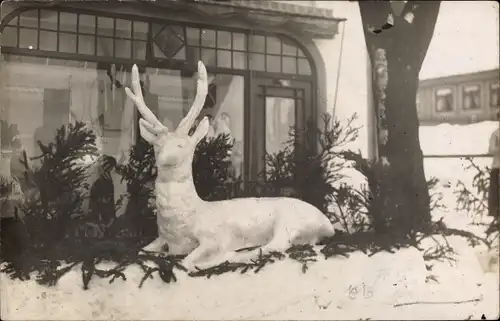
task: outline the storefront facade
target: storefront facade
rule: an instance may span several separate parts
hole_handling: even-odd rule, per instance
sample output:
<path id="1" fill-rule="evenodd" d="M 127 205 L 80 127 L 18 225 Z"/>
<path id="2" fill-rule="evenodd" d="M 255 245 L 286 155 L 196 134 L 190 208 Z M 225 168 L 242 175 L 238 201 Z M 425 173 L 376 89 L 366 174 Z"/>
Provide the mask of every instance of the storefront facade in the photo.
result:
<path id="1" fill-rule="evenodd" d="M 37 155 L 36 140 L 47 141 L 54 136 L 56 128 L 73 121 L 84 121 L 92 125 L 101 138 L 102 152 L 125 162 L 129 148 L 137 139 L 137 115 L 131 102 L 126 99 L 123 87 L 129 85 L 131 65 L 137 64 L 142 74 L 148 105 L 167 126 L 174 129 L 187 111 L 195 94 L 197 60 L 204 61 L 210 76 L 209 94 L 202 114 L 212 116 L 214 133 L 228 132 L 235 141 L 234 161 L 244 179 L 254 179 L 264 165 L 263 158 L 265 153 L 279 150 L 288 137 L 289 126 L 301 129 L 308 119 L 316 119 L 327 110 L 325 104 L 317 99 L 325 82 L 318 71 L 322 56 L 315 52 L 311 37 L 331 38 L 335 37 L 338 20 L 326 9 L 307 9 L 308 13 L 291 13 L 301 7 L 284 3 L 268 8 L 263 7 L 247 8 L 242 1 L 231 4 L 211 1 L 192 3 L 177 1 L 156 1 L 160 4 L 137 2 L 115 4 L 105 3 L 93 6 L 72 2 L 47 6 L 9 2 L 2 4 L 1 48 L 2 56 L 2 118 L 11 124 L 17 124 L 22 144 L 30 156 Z M 300 19 L 315 24 L 309 28 Z M 299 41 L 309 37 L 309 43 Z M 300 34 L 292 32 L 301 28 Z"/>

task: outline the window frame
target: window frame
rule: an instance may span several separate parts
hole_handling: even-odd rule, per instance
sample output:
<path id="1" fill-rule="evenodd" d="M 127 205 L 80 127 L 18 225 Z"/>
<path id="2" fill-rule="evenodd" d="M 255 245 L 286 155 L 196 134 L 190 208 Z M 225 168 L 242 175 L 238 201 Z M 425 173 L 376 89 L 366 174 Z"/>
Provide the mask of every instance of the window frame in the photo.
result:
<path id="1" fill-rule="evenodd" d="M 470 84 L 465 84 L 461 85 L 461 95 L 462 93 L 461 100 L 461 110 L 465 112 L 476 112 L 482 109 L 482 100 L 481 93 L 482 95 L 481 84 L 479 83 L 468 83 Z M 467 94 L 467 87 L 471 87 L 473 86 L 477 87 L 478 103 L 476 107 L 474 108 L 465 108 L 465 98 Z"/>
<path id="2" fill-rule="evenodd" d="M 455 93 L 456 95 L 454 88 L 450 86 L 441 86 L 434 89 L 434 107 L 433 109 L 435 114 L 441 115 L 446 114 L 450 114 L 454 113 L 456 109 L 455 106 Z M 437 105 L 438 107 L 438 99 L 442 96 L 438 95 L 440 90 L 449 90 L 452 99 L 450 105 L 451 103 L 451 109 L 442 111 L 438 110 Z"/>
<path id="3" fill-rule="evenodd" d="M 488 88 L 489 98 L 489 107 L 493 109 L 500 109 L 500 82 L 498 81 L 490 81 L 489 84 Z M 497 97 L 497 104 L 495 105 L 493 105 L 492 100 L 494 99 L 492 99 L 494 91 L 496 91 Z M 497 88 L 492 88 L 495 87 Z"/>
<path id="4" fill-rule="evenodd" d="M 152 29 L 153 24 L 159 24 L 166 28 L 174 26 L 183 28 L 185 40 L 187 28 L 200 29 L 200 39 L 198 45 L 190 45 L 185 49 L 207 49 L 219 51 L 228 50 L 217 46 L 217 39 L 214 47 L 206 48 L 201 44 L 201 31 L 206 30 L 215 31 L 216 36 L 218 32 L 231 32 L 231 44 L 234 40 L 233 33 L 243 34 L 245 38 L 245 50 L 237 50 L 231 47 L 231 57 L 236 53 L 240 52 L 246 54 L 246 60 L 245 69 L 239 69 L 215 66 L 205 63 L 208 71 L 214 73 L 239 74 L 244 75 L 250 72 L 261 77 L 273 77 L 314 81 L 316 77 L 316 70 L 313 58 L 302 44 L 284 34 L 269 32 L 258 32 L 249 29 L 234 27 L 208 25 L 197 22 L 182 22 L 166 19 L 160 19 L 152 17 L 106 12 L 84 8 L 46 8 L 28 7 L 15 9 L 10 13 L 15 13 L 3 28 L 13 28 L 17 33 L 16 46 L 1 46 L 1 53 L 45 57 L 81 61 L 111 63 L 135 64 L 153 68 L 196 71 L 197 61 L 188 57 L 184 61 L 173 59 L 164 59 L 154 56 L 153 46 L 158 35 L 153 36 Z M 101 56 L 97 55 L 99 39 L 112 39 L 114 54 L 116 40 L 128 40 L 146 43 L 146 50 L 145 59 L 126 58 Z M 64 34 L 76 35 L 76 52 L 79 48 L 79 36 L 94 36 L 95 43 L 94 48 L 94 55 L 87 54 L 63 52 L 59 52 L 59 35 Z M 127 20 L 135 22 L 148 24 L 147 40 L 134 39 L 134 30 L 131 31 L 131 38 L 116 38 L 116 20 Z M 266 47 L 268 38 L 278 38 L 281 42 L 281 53 L 275 53 L 252 51 L 253 43 L 257 37 L 265 37 Z M 270 57 L 280 57 L 280 71 L 282 71 L 284 58 L 296 58 L 296 73 L 271 72 L 265 69 Z M 37 48 L 20 48 L 19 38 L 21 30 L 37 30 Z M 40 50 L 40 32 L 57 32 L 57 50 Z M 40 27 L 41 21 L 40 12 L 44 10 L 57 12 L 58 21 L 56 30 L 50 30 Z M 77 26 L 75 31 L 60 30 L 60 13 L 77 14 Z M 93 34 L 80 32 L 80 15 L 87 15 L 94 16 L 95 29 Z M 114 19 L 113 36 L 99 34 L 98 29 L 99 18 L 107 18 Z M 21 26 L 21 14 L 38 9 L 38 26 Z M 264 53 L 265 65 L 263 70 L 251 69 L 250 55 L 259 55 Z M 283 43 L 294 46 L 297 51 L 295 55 L 283 53 Z M 301 67 L 308 70 L 307 74 L 299 74 Z M 300 62 L 307 62 L 307 65 L 301 65 Z"/>

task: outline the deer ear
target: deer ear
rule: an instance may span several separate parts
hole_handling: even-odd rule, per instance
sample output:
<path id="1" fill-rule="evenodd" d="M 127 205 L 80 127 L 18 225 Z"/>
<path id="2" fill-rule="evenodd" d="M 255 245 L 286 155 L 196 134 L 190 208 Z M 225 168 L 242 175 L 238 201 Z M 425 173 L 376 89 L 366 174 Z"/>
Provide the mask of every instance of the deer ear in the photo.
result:
<path id="1" fill-rule="evenodd" d="M 203 139 L 207 134 L 209 129 L 209 121 L 207 117 L 204 117 L 197 127 L 193 135 L 192 136 L 196 141 L 197 143 Z"/>

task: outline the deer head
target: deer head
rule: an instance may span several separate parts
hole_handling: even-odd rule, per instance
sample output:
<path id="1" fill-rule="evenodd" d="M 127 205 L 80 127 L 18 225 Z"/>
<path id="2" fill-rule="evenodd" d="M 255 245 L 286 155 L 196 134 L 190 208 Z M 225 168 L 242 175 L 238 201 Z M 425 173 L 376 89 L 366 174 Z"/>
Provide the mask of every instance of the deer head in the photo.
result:
<path id="1" fill-rule="evenodd" d="M 198 75 L 196 96 L 192 105 L 187 115 L 183 118 L 175 131 L 170 131 L 166 126 L 162 124 L 147 106 L 144 100 L 140 84 L 138 68 L 135 64 L 132 69 L 132 92 L 129 88 L 125 88 L 126 94 L 135 104 L 142 117 L 139 121 L 140 134 L 142 138 L 153 146 L 155 151 L 156 161 L 158 168 L 175 166 L 184 163 L 188 163 L 190 167 L 192 162 L 188 162 L 193 156 L 196 146 L 207 134 L 209 127 L 209 122 L 207 117 L 203 118 L 192 135 L 189 135 L 190 130 L 203 107 L 208 91 L 208 79 L 206 69 L 203 63 L 199 60 L 198 65 Z"/>

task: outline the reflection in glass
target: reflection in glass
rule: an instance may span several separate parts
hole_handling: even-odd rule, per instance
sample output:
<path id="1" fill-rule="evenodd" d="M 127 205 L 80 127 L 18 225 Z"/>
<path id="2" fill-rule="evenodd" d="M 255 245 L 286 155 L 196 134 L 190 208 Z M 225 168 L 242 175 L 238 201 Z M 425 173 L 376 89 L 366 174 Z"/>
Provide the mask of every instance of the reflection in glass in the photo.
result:
<path id="1" fill-rule="evenodd" d="M 266 113 L 266 130 L 265 134 L 266 138 L 266 153 L 271 154 L 275 153 L 283 149 L 287 144 L 290 138 L 290 128 L 295 125 L 295 100 L 291 98 L 271 97 L 266 97 L 265 105 Z"/>
<path id="2" fill-rule="evenodd" d="M 57 12 L 52 11 L 48 10 L 40 10 L 40 28 L 45 29 L 53 30 L 57 30 Z M 92 22 L 92 26 L 94 26 L 94 22 Z M 89 17 L 87 16 L 86 15 L 83 19 L 85 19 L 85 17 Z M 83 18 L 81 16 L 80 18 L 81 20 Z M 84 20 L 82 21 L 86 21 L 88 20 Z"/>
<path id="3" fill-rule="evenodd" d="M 226 75 L 209 75 L 209 88 L 215 93 L 214 98 L 214 102 L 208 105 L 210 108 L 203 109 L 198 119 L 200 120 L 205 116 L 209 116 L 210 120 L 210 126 L 208 138 L 214 138 L 226 133 L 229 143 L 233 142 L 233 147 L 229 156 L 232 163 L 232 174 L 235 179 L 241 178 L 243 170 L 244 122 L 244 76 Z M 190 100 L 194 99 L 195 88 L 196 82 L 193 80 L 190 87 L 192 92 Z"/>
<path id="4" fill-rule="evenodd" d="M 272 37 L 268 36 L 266 39 L 267 43 L 266 44 L 266 52 L 270 54 L 281 54 L 281 40 L 276 37 Z"/>
<path id="5" fill-rule="evenodd" d="M 273 72 L 277 73 L 281 72 L 281 58 L 278 56 L 274 56 L 268 55 L 267 57 L 266 68 L 268 72 Z"/>
<path id="6" fill-rule="evenodd" d="M 46 31 L 40 31 L 40 50 L 54 51 L 57 50 L 57 34 L 56 32 Z"/>
<path id="7" fill-rule="evenodd" d="M 17 47 L 17 29 L 16 29 L 12 27 L 6 26 L 3 31 L 0 38 L 0 45 L 3 46 L 13 47 Z"/>
<path id="8" fill-rule="evenodd" d="M 59 22 L 59 30 L 62 31 L 76 32 L 77 26 L 76 22 L 77 20 L 77 15 L 73 13 L 60 12 Z"/>
<path id="9" fill-rule="evenodd" d="M 59 35 L 59 51 L 63 52 L 72 53 L 76 53 L 77 40 L 77 36 L 73 34 L 69 34 L 61 33 Z"/>
<path id="10" fill-rule="evenodd" d="M 37 30 L 29 29 L 20 29 L 19 32 L 19 47 L 22 48 L 33 49 L 37 49 Z"/>
<path id="11" fill-rule="evenodd" d="M 251 55 L 250 53 L 250 59 L 251 69 L 254 70 L 261 71 L 265 71 L 266 60 L 265 59 L 266 56 L 262 54 L 256 54 L 252 53 Z"/>
<path id="12" fill-rule="evenodd" d="M 231 68 L 231 51 L 222 50 L 218 50 L 217 53 L 217 64 L 219 67 L 226 68 Z"/>
<path id="13" fill-rule="evenodd" d="M 231 34 L 230 32 L 222 31 L 217 31 L 217 47 L 221 49 L 231 49 Z"/>
<path id="14" fill-rule="evenodd" d="M 311 70 L 310 65 L 308 60 L 304 58 L 300 58 L 302 59 L 298 59 L 298 70 L 299 74 L 304 75 L 311 75 Z"/>

